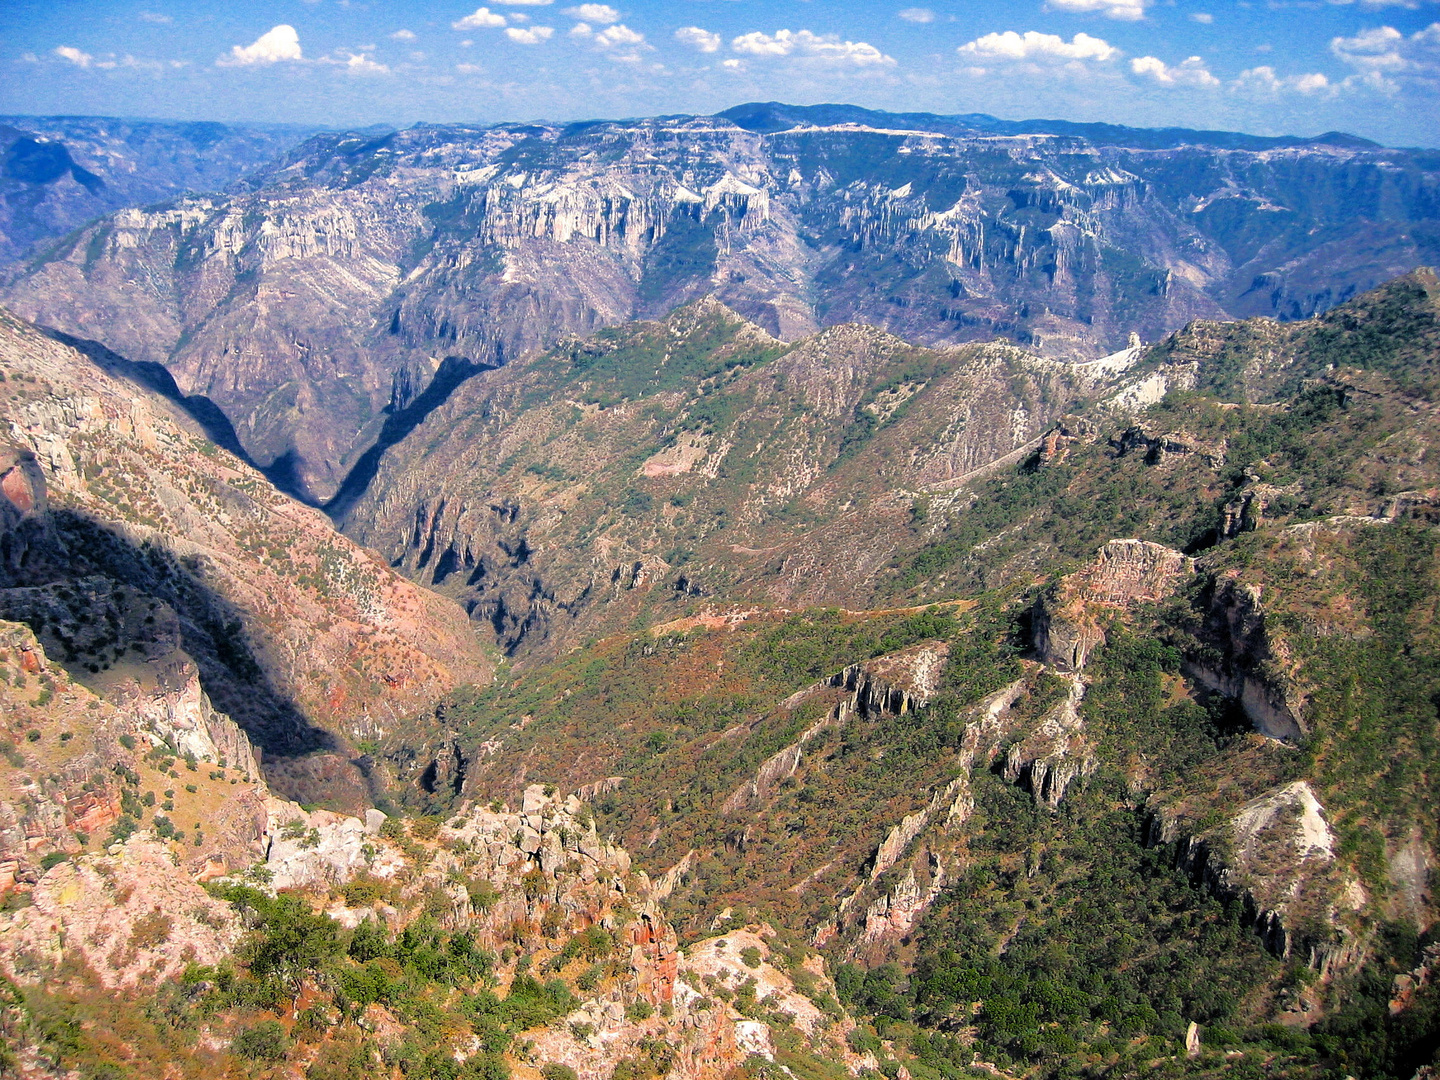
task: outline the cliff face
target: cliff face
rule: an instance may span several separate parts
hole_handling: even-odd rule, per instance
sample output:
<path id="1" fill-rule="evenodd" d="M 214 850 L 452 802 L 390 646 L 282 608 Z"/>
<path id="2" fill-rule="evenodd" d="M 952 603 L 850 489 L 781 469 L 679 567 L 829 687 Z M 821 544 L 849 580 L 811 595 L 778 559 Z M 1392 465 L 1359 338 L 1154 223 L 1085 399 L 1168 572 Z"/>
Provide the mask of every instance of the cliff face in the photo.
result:
<path id="1" fill-rule="evenodd" d="M 1168 597 L 1192 570 L 1191 561 L 1176 551 L 1154 543 L 1129 538 L 1107 542 L 1089 568 L 1069 577 L 1038 599 L 1034 616 L 1036 653 L 1044 660 L 1062 671 L 1079 673 L 1092 649 L 1105 640 L 1101 622 L 1107 609 L 1115 612 L 1137 602 L 1155 602 Z"/>
<path id="2" fill-rule="evenodd" d="M 325 517 L 282 496 L 253 470 L 207 440 L 193 418 L 99 354 L 85 355 L 6 315 L 0 327 L 0 367 L 6 378 L 0 425 L 9 444 L 0 503 L 4 525 L 0 615 L 32 626 L 52 658 L 107 700 L 136 707 L 164 727 L 177 752 L 220 753 L 236 764 L 246 757 L 244 746 L 211 730 L 215 710 L 235 720 L 264 753 L 260 764 L 285 791 L 301 792 L 287 759 L 315 751 L 342 752 L 347 740 L 372 737 L 405 711 L 424 705 L 458 682 L 488 678 L 488 665 L 461 611 L 409 583 L 334 532 Z M 355 806 L 366 790 L 354 767 L 337 757 L 338 786 L 327 794 Z"/>
<path id="3" fill-rule="evenodd" d="M 726 117 L 484 129 L 423 127 L 384 136 L 322 135 L 234 196 L 184 199 L 163 207 L 124 211 L 89 228 L 9 285 L 5 301 L 25 316 L 170 367 L 186 392 L 209 395 L 228 413 L 251 456 L 315 499 L 329 499 L 392 414 L 408 405 L 448 358 L 472 368 L 527 356 L 565 336 L 662 312 L 709 293 L 785 341 L 846 321 L 869 323 L 928 346 L 1004 337 L 1052 358 L 1090 359 L 1123 346 L 1133 332 L 1151 341 L 1195 318 L 1259 314 L 1303 318 L 1435 256 L 1424 231 L 1408 227 L 1434 213 L 1435 176 L 1406 152 L 1340 145 L 1164 146 L 1052 133 L 1000 133 L 949 122 L 889 125 L 883 113 L 857 122 L 745 128 Z"/>

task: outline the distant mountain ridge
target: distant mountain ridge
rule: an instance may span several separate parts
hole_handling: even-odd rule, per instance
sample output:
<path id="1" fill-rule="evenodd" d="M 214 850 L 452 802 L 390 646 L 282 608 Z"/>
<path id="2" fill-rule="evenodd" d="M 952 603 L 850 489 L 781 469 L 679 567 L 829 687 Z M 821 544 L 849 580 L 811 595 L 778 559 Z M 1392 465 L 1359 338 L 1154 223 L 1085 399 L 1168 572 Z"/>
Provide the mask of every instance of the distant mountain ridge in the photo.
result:
<path id="1" fill-rule="evenodd" d="M 1006 121 L 984 113 L 955 114 L 897 113 L 843 104 L 796 106 L 778 102 L 744 103 L 717 114 L 748 130 L 770 135 L 802 125 L 825 126 L 845 124 L 943 132 L 949 134 L 1047 134 L 1082 138 L 1093 144 L 1152 149 L 1172 149 L 1189 145 L 1257 151 L 1285 147 L 1332 146 L 1360 149 L 1381 149 L 1381 144 L 1342 132 L 1328 132 L 1315 137 L 1265 136 L 1218 130 L 1201 130 L 1178 127 L 1142 128 L 1102 123 L 1039 119 Z"/>
<path id="2" fill-rule="evenodd" d="M 11 116 L 0 116 L 0 265 L 38 253 L 44 244 L 97 217 L 127 206 L 143 205 L 186 193 L 219 190 L 318 131 L 314 126 L 275 124 L 228 124 L 198 121 L 165 121 L 83 116 Z"/>

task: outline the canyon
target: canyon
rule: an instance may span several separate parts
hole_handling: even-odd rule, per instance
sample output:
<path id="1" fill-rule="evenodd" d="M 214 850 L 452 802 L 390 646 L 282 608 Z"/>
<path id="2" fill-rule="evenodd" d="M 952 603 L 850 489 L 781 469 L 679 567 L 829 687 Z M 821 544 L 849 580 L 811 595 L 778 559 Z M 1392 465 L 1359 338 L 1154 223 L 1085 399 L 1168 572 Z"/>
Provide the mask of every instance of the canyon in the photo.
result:
<path id="1" fill-rule="evenodd" d="M 1296 139 L 767 104 L 703 118 L 342 132 L 18 117 L 6 121 L 0 383 L 0 1069 L 28 1077 L 222 1075 L 577 1080 L 1037 1077 L 1187 1074 L 1402 1080 L 1429 1075 L 1440 1008 L 1434 973 L 1440 578 L 1440 299 L 1434 153 L 1388 149 L 1340 135 Z"/>

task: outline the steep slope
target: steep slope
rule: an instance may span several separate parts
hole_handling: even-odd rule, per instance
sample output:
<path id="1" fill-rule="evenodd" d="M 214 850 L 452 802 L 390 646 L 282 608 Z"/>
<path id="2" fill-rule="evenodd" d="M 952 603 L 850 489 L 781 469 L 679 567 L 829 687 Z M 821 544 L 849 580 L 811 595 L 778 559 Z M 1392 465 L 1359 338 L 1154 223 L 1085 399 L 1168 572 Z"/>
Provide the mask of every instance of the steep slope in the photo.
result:
<path id="1" fill-rule="evenodd" d="M 256 472 L 207 440 L 189 413 L 130 378 L 135 369 L 100 349 L 85 354 L 8 315 L 0 315 L 0 428 L 6 441 L 0 571 L 0 616 L 29 623 L 53 658 L 107 699 L 171 681 L 169 655 L 179 649 L 198 666 L 200 685 L 218 710 L 234 719 L 264 753 L 263 770 L 280 789 L 353 806 L 367 795 L 362 776 L 342 755 L 351 740 L 371 737 L 458 683 L 488 678 L 489 664 L 463 615 L 453 604 L 414 586 L 334 532 L 326 517 L 279 494 Z"/>
<path id="2" fill-rule="evenodd" d="M 787 347 L 709 298 L 680 309 L 663 321 L 617 328 L 472 378 L 380 460 L 375 482 L 340 518 L 349 536 L 380 551 L 402 572 L 461 601 L 476 619 L 490 625 L 507 651 L 548 654 L 637 618 L 658 623 L 718 604 L 865 606 L 896 555 L 914 544 L 919 491 L 954 487 L 968 474 L 1024 449 L 1078 398 L 1113 379 L 1001 345 L 922 350 L 867 326 L 837 326 Z"/>
<path id="3" fill-rule="evenodd" d="M 244 175 L 274 160 L 312 134 L 314 129 L 284 125 L 229 125 L 205 122 L 186 123 L 126 120 L 98 117 L 38 117 L 0 116 L 0 265 L 35 255 L 48 242 L 120 207 L 144 205 L 186 193 L 224 189 Z"/>
<path id="4" fill-rule="evenodd" d="M 1422 269 L 1305 324 L 1198 324 L 1135 357 L 1121 387 L 1056 426 L 1025 459 L 972 482 L 952 504 L 930 505 L 935 541 L 898 565 L 879 592 L 923 601 L 971 591 L 972 599 L 926 608 L 793 614 L 722 610 L 596 641 L 477 694 L 468 690 L 382 746 L 388 766 L 421 809 L 506 797 L 537 781 L 593 790 L 597 811 L 665 890 L 682 941 L 723 919 L 770 918 L 808 936 L 834 962 L 841 999 L 870 1017 L 913 1075 L 950 1075 L 980 1057 L 1003 1068 L 1066 1076 L 1078 1060 L 1125 1072 L 1162 1058 L 1205 1073 L 1254 1064 L 1287 1076 L 1343 1068 L 1353 1075 L 1408 1077 L 1435 1053 L 1433 942 L 1440 658 L 1434 631 L 1440 597 L 1434 380 L 1440 357 L 1440 282 Z"/>
<path id="5" fill-rule="evenodd" d="M 1000 133 L 973 118 L 828 117 L 763 108 L 718 117 L 483 128 L 422 126 L 386 135 L 321 135 L 242 194 L 189 199 L 111 217 L 77 235 L 8 287 L 5 301 L 26 317 L 105 344 L 130 358 L 166 363 L 186 393 L 210 396 L 226 411 L 256 462 L 293 466 L 293 490 L 327 501 L 394 411 L 405 408 L 444 364 L 472 368 L 527 356 L 567 335 L 657 314 L 709 292 L 780 339 L 793 340 L 823 326 L 862 321 L 931 347 L 1004 337 L 1054 358 L 1090 359 L 1122 347 L 1133 332 L 1151 341 L 1197 317 L 1258 314 L 1303 318 L 1436 256 L 1436 172 L 1432 157 L 1340 139 L 1276 143 L 1112 129 L 1054 132 L 1042 125 Z"/>

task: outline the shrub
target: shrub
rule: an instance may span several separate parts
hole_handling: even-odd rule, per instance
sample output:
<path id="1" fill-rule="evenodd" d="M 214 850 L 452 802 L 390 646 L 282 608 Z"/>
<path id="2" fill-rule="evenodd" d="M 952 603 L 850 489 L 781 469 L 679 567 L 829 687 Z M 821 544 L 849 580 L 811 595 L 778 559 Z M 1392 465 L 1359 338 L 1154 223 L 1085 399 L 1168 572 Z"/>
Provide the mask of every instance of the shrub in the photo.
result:
<path id="1" fill-rule="evenodd" d="M 277 1061 L 285 1056 L 289 1042 L 283 1027 L 277 1020 L 264 1020 L 248 1028 L 242 1029 L 232 1041 L 231 1048 L 236 1055 L 255 1061 Z"/>
<path id="2" fill-rule="evenodd" d="M 625 1012 L 626 1018 L 632 1021 L 644 1021 L 654 1016 L 654 1010 L 650 1003 L 641 999 L 634 1002 L 627 1006 Z"/>
<path id="3" fill-rule="evenodd" d="M 171 917 L 157 907 L 147 914 L 135 920 L 130 941 L 131 946 L 137 949 L 152 949 L 170 940 L 173 924 Z"/>

